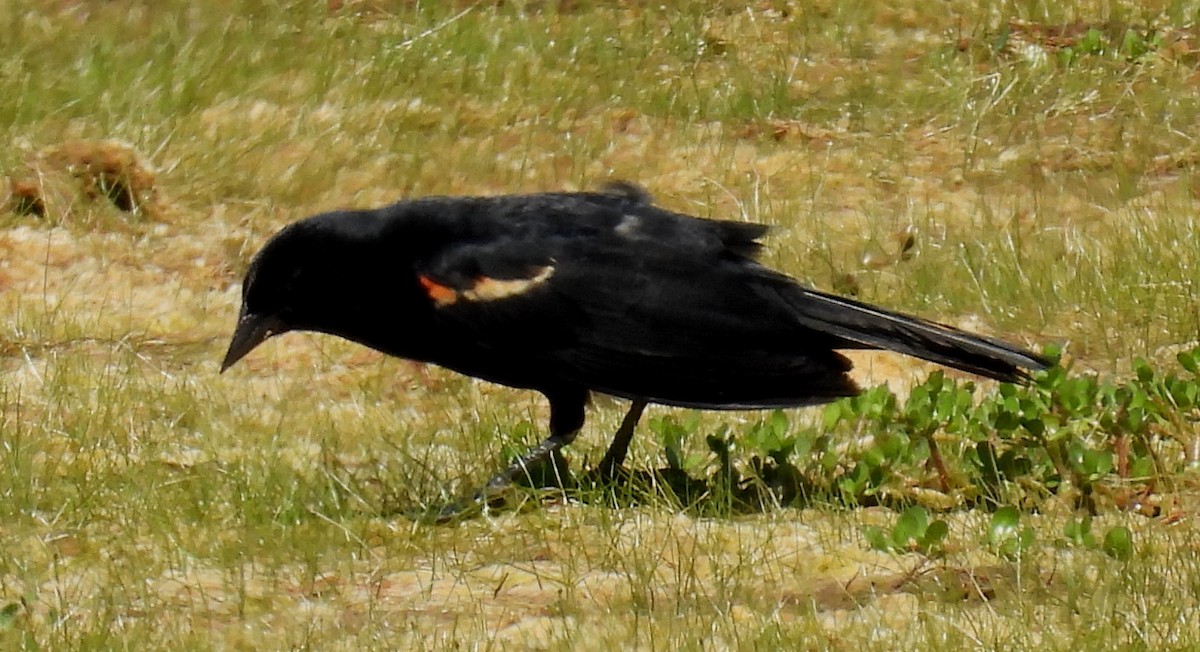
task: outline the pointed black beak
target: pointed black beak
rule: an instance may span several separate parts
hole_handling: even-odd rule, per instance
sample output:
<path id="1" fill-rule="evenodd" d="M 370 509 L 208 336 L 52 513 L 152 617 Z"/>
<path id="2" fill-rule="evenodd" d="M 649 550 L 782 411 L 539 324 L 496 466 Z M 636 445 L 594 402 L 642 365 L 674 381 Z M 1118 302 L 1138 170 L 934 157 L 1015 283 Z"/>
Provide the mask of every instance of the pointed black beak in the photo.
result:
<path id="1" fill-rule="evenodd" d="M 267 339 L 286 330 L 281 321 L 277 317 L 270 315 L 243 314 L 239 319 L 228 350 L 220 369 L 222 373 Z"/>

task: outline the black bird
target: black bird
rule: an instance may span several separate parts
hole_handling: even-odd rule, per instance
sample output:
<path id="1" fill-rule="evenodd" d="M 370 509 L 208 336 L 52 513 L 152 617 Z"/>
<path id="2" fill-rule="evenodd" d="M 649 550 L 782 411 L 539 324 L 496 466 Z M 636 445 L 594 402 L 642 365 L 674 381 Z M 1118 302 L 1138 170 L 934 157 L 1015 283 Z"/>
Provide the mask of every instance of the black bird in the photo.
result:
<path id="1" fill-rule="evenodd" d="M 528 466 L 542 461 L 573 440 L 583 424 L 589 391 L 631 399 L 632 405 L 598 469 L 611 476 L 623 463 L 635 425 L 647 403 L 707 409 L 748 409 L 807 406 L 859 393 L 848 373 L 852 363 L 838 349 L 887 349 L 1002 381 L 1026 380 L 1026 371 L 1047 368 L 1048 360 L 1011 344 L 814 290 L 754 261 L 767 226 L 692 217 L 656 207 L 639 187 L 618 183 L 601 192 L 555 193 L 485 197 L 436 197 L 405 201 L 380 209 L 325 213 L 296 222 L 277 233 L 255 257 L 244 280 L 239 320 L 221 370 L 226 370 L 267 338 L 298 329 L 340 336 L 393 356 L 432 363 L 499 384 L 538 391 L 550 401 L 549 435 L 544 441 L 491 480 L 484 492 L 503 487 Z"/>

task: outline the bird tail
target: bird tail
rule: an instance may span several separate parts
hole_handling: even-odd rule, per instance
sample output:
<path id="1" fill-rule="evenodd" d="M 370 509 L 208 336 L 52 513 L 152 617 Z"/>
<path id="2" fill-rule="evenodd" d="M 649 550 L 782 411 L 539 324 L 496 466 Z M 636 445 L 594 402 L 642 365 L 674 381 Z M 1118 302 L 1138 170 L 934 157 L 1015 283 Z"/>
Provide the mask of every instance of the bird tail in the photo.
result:
<path id="1" fill-rule="evenodd" d="M 1029 379 L 1028 370 L 1041 370 L 1049 367 L 1052 363 L 1040 355 L 1000 340 L 967 332 L 960 329 L 889 311 L 853 300 L 809 289 L 792 287 L 787 296 L 801 324 L 816 331 L 828 333 L 848 342 L 847 348 L 887 349 L 1000 381 L 1023 382 Z"/>

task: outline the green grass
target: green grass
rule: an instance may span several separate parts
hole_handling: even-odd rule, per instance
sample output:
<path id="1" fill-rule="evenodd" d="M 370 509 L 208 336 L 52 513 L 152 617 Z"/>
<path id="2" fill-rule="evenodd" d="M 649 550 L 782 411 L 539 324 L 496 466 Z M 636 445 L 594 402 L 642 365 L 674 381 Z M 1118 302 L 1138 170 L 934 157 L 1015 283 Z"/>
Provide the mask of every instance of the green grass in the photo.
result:
<path id="1" fill-rule="evenodd" d="M 954 3 L 693 3 L 666 10 L 637 3 L 492 3 L 310 2 L 0 2 L 0 175 L 43 182 L 50 209 L 43 217 L 16 210 L 0 189 L 0 597 L 0 644 L 7 649 L 611 649 L 1192 649 L 1200 645 L 1195 476 L 1176 444 L 1151 493 L 1163 516 L 1149 518 L 1102 501 L 1092 532 L 1131 531 L 1130 558 L 1066 535 L 1081 514 L 1071 500 L 1041 492 L 1044 473 L 1007 495 L 1039 496 L 1019 518 L 1036 538 L 1015 552 L 988 539 L 993 515 L 980 508 L 934 513 L 949 530 L 937 547 L 873 549 L 867 531 L 893 531 L 895 510 L 852 506 L 825 490 L 799 506 L 745 509 L 720 491 L 698 503 L 665 487 L 638 501 L 594 493 L 441 528 L 412 522 L 406 511 L 444 502 L 481 482 L 514 450 L 537 440 L 547 414 L 541 398 L 389 359 L 325 337 L 289 334 L 221 377 L 216 369 L 236 313 L 239 281 L 251 255 L 277 227 L 322 209 L 376 205 L 415 195 L 590 188 L 615 177 L 639 182 L 673 210 L 773 224 L 765 260 L 820 287 L 1034 345 L 1064 342 L 1073 370 L 1124 383 L 1136 357 L 1164 370 L 1200 338 L 1197 101 L 1196 2 Z M 83 194 L 54 149 L 81 138 L 122 140 L 155 169 L 156 208 L 129 214 Z M 706 414 L 651 408 L 687 428 L 678 453 L 695 476 L 719 475 L 706 435 L 729 435 L 733 466 L 745 473 L 763 414 Z M 931 368 L 880 356 L 857 357 L 865 385 L 887 382 L 903 396 Z M 571 454 L 575 467 L 598 460 L 622 410 L 601 399 Z M 828 449 L 846 469 L 878 447 L 868 420 L 841 423 Z M 642 471 L 664 467 L 663 428 L 646 419 L 627 466 Z M 1069 54 L 1040 42 L 1034 26 L 1097 25 Z M 1184 413 L 1153 437 L 1196 438 L 1195 413 Z M 789 414 L 789 434 L 817 432 L 820 409 Z M 990 433 L 939 434 L 951 457 Z M 908 492 L 928 497 L 928 469 L 912 462 Z M 1108 431 L 1079 434 L 1103 448 Z M 916 234 L 903 260 L 897 238 Z"/>

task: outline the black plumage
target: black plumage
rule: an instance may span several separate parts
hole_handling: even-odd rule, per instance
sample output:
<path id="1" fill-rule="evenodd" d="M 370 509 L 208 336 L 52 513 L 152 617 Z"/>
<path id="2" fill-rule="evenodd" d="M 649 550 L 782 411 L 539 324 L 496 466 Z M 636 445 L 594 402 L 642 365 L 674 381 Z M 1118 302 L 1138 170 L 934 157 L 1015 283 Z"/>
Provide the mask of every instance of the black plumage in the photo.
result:
<path id="1" fill-rule="evenodd" d="M 792 407 L 821 403 L 859 392 L 840 349 L 888 349 L 1002 381 L 1019 381 L 1049 363 L 1039 355 L 997 340 L 807 288 L 754 260 L 767 227 L 755 224 L 699 219 L 655 207 L 641 190 L 623 184 L 604 192 L 413 199 L 375 210 L 333 212 L 298 221 L 276 234 L 255 257 L 244 281 L 241 314 L 222 371 L 269 337 L 293 330 L 317 331 L 343 337 L 394 356 L 433 363 L 472 376 L 545 394 L 552 408 L 547 441 L 491 481 L 492 488 L 506 484 L 525 466 L 569 443 L 582 425 L 589 391 L 632 399 L 633 406 L 600 467 L 609 473 L 622 463 L 634 426 L 646 402 L 711 409 Z"/>

